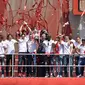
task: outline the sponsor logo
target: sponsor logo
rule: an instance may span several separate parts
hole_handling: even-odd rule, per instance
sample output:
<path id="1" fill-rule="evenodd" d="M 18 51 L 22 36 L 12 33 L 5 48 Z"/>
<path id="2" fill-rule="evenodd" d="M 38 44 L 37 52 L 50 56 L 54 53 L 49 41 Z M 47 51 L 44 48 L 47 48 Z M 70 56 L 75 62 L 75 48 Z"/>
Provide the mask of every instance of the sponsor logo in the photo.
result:
<path id="1" fill-rule="evenodd" d="M 81 5 L 81 3 L 84 4 L 85 3 L 84 0 L 73 0 L 73 14 L 76 15 L 81 15 L 82 13 L 85 9 L 82 8 L 85 8 L 85 7 L 82 7 L 85 5 Z M 83 1 L 83 2 L 82 3 L 82 1 Z"/>

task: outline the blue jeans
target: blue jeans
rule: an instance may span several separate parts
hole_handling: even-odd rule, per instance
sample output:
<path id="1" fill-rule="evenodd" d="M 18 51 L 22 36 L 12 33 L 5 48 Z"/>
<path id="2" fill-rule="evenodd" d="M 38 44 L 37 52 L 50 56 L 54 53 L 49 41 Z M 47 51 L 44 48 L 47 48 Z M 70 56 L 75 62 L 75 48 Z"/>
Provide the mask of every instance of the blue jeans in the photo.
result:
<path id="1" fill-rule="evenodd" d="M 65 55 L 63 58 L 63 64 L 65 65 L 64 70 L 65 77 L 69 76 L 68 75 L 68 69 L 67 65 L 74 65 L 73 64 L 73 57 L 68 55 Z M 72 76 L 73 67 L 71 66 L 70 69 L 70 76 Z"/>
<path id="2" fill-rule="evenodd" d="M 26 55 L 19 55 L 18 58 L 18 65 L 23 65 L 21 64 L 26 65 Z M 19 72 L 20 74 L 22 69 L 21 68 L 23 67 L 19 66 L 18 69 L 18 74 Z M 26 68 L 24 65 L 23 70 L 24 73 L 26 69 Z M 23 53 L 23 52 L 22 51 L 22 53 Z M 23 64 L 23 62 L 24 62 L 24 63 Z"/>
<path id="3" fill-rule="evenodd" d="M 33 65 L 37 65 L 36 60 L 36 55 L 34 54 L 32 54 L 33 61 Z M 37 68 L 35 67 L 33 67 L 33 73 L 35 76 Z"/>
<path id="4" fill-rule="evenodd" d="M 83 66 L 82 68 L 81 65 L 85 65 L 85 58 L 79 58 L 78 68 L 79 76 L 80 74 L 83 75 L 83 68 L 82 70 Z"/>
<path id="5" fill-rule="evenodd" d="M 63 56 L 56 56 L 56 65 L 59 65 L 57 64 L 62 65 L 63 63 Z M 60 71 L 58 73 L 58 66 L 57 69 L 56 68 L 58 75 L 62 75 L 62 67 L 60 65 L 59 69 L 60 67 Z"/>
<path id="6" fill-rule="evenodd" d="M 55 56 L 51 55 L 48 57 L 46 54 L 45 59 L 45 65 L 53 65 L 54 63 L 53 59 L 54 57 Z M 46 71 L 45 74 L 48 73 L 50 77 L 51 72 L 53 75 L 53 67 L 46 67 Z"/>
<path id="7" fill-rule="evenodd" d="M 79 56 L 75 56 L 75 57 L 76 62 L 75 60 L 77 66 L 79 63 Z M 77 77 L 79 74 L 78 70 L 79 72 L 78 67 L 78 65 L 76 68 L 76 73 Z"/>
<path id="8" fill-rule="evenodd" d="M 54 58 L 54 56 L 52 54 L 50 57 L 50 63 L 48 64 L 53 65 L 54 64 L 54 60 L 53 62 Z M 53 73 L 53 69 L 54 67 L 53 66 L 50 68 L 50 72 Z"/>

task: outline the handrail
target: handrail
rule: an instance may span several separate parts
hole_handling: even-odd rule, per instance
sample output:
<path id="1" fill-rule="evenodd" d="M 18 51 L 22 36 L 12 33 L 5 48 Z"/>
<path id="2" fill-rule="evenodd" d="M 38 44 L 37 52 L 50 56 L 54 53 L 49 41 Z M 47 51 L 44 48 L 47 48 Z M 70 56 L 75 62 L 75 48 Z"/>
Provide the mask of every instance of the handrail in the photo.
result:
<path id="1" fill-rule="evenodd" d="M 75 58 L 81 55 L 83 55 L 84 56 L 85 54 L 70 54 L 69 56 L 68 54 L 44 54 L 44 53 L 40 53 L 38 54 L 37 52 L 36 54 L 33 53 L 33 54 L 30 53 L 13 53 L 13 54 L 10 54 L 10 55 L 12 55 L 12 62 L 11 65 L 6 65 L 5 63 L 4 65 L 0 65 L 0 67 L 12 67 L 12 77 L 14 77 L 14 67 L 36 67 L 37 68 L 37 67 L 45 67 L 45 68 L 48 67 L 51 68 L 51 67 L 56 68 L 57 67 L 57 68 L 61 68 L 61 67 L 64 68 L 64 67 L 67 67 L 68 68 L 68 71 L 67 72 L 69 72 L 68 76 L 69 75 L 70 78 L 70 70 L 71 70 L 71 67 L 74 69 L 73 72 L 75 72 L 75 69 L 76 67 L 85 67 L 85 65 L 77 65 L 75 64 Z M 45 61 L 45 64 L 43 65 L 40 64 L 38 65 L 36 64 L 36 65 L 31 64 L 31 65 L 14 65 L 14 59 L 16 58 L 16 56 L 19 56 L 19 55 L 26 55 L 27 56 L 27 55 L 36 55 L 37 56 L 38 55 L 39 56 L 40 55 L 40 57 L 43 57 L 41 55 L 49 56 L 50 57 L 50 55 L 53 55 L 54 59 L 53 62 L 57 61 L 55 60 L 56 57 L 59 57 L 56 55 L 63 56 L 64 59 L 65 55 L 68 55 L 68 58 L 69 58 L 69 63 L 67 65 L 56 65 L 56 63 L 53 64 L 53 65 L 50 64 L 50 65 L 47 65 L 46 61 Z M 73 63 L 72 65 L 70 64 L 70 58 L 74 58 Z M 9 54 L 5 54 L 5 56 L 4 57 L 6 58 L 6 55 L 9 55 Z M 4 55 L 4 54 L 0 54 L 0 55 Z M 51 57 L 52 57 L 52 56 Z M 63 70 L 63 69 L 62 69 Z M 84 72 L 85 72 L 85 71 Z"/>

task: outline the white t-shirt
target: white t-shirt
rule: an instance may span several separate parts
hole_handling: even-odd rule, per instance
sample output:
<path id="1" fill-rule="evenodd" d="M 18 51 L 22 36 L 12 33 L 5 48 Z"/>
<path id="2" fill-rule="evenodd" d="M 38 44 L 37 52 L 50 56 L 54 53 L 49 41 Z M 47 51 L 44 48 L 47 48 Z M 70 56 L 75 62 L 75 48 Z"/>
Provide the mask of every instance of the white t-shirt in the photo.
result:
<path id="1" fill-rule="evenodd" d="M 25 38 L 26 41 L 30 40 L 29 39 L 29 35 L 26 35 Z"/>
<path id="2" fill-rule="evenodd" d="M 71 49 L 73 46 L 73 44 L 69 44 L 69 42 L 64 42 L 62 43 L 64 46 L 64 54 L 71 54 Z"/>
<path id="3" fill-rule="evenodd" d="M 0 56 L 0 57 L 4 57 L 4 55 L 1 55 L 2 54 L 4 54 L 5 53 L 4 48 L 6 47 L 3 41 L 0 42 Z"/>
<path id="4" fill-rule="evenodd" d="M 32 53 L 36 51 L 37 47 L 37 45 L 35 41 L 33 40 L 30 41 L 30 39 L 27 43 L 27 46 L 28 52 Z"/>
<path id="5" fill-rule="evenodd" d="M 14 44 L 18 42 L 14 39 L 9 40 L 11 41 L 7 40 L 5 40 L 4 43 L 6 44 L 7 50 L 7 54 L 11 54 L 15 52 L 15 49 Z"/>
<path id="6" fill-rule="evenodd" d="M 27 43 L 26 45 L 27 40 L 25 39 L 19 38 L 21 39 L 18 39 L 19 51 L 20 52 L 27 52 Z"/>
<path id="7" fill-rule="evenodd" d="M 3 45 L 4 43 L 5 48 L 7 48 L 7 44 L 8 40 L 3 40 Z"/>
<path id="8" fill-rule="evenodd" d="M 79 43 L 75 42 L 74 45 L 77 49 L 78 48 L 80 47 L 82 43 Z"/>
<path id="9" fill-rule="evenodd" d="M 80 50 L 80 54 L 85 54 L 85 46 L 81 45 L 79 48 Z M 85 57 L 85 55 L 81 55 L 80 57 L 82 58 Z"/>
<path id="10" fill-rule="evenodd" d="M 64 45 L 62 44 L 63 42 L 62 40 L 61 44 L 58 44 L 59 48 L 59 54 L 63 54 L 64 52 Z"/>
<path id="11" fill-rule="evenodd" d="M 54 52 L 53 51 L 52 45 L 54 42 L 54 40 L 49 40 L 51 41 L 46 40 L 44 41 L 43 42 L 45 46 L 45 52 L 48 53 Z"/>

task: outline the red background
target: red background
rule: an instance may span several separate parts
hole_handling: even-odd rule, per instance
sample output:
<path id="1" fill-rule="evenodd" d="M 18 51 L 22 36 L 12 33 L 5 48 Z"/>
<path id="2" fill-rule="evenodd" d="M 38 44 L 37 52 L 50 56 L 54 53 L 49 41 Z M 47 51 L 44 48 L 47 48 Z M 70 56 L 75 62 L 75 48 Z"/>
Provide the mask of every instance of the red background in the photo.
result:
<path id="1" fill-rule="evenodd" d="M 40 7 L 39 5 L 39 3 L 36 10 L 40 12 L 43 16 L 46 15 L 45 18 L 45 19 L 47 22 L 47 27 L 45 21 L 43 20 L 40 21 L 40 24 L 45 25 L 45 28 L 49 30 L 48 31 L 52 37 L 54 39 L 55 39 L 57 34 L 62 33 L 62 30 L 64 30 L 64 34 L 68 35 L 72 32 L 71 29 L 70 24 L 68 27 L 64 28 L 62 28 L 63 24 L 67 22 L 68 20 L 69 22 L 68 16 L 66 19 L 64 15 L 69 16 L 69 11 L 68 13 L 69 9 L 69 2 L 68 4 L 69 0 L 62 0 L 64 2 L 62 3 L 60 2 L 61 0 L 48 0 L 49 1 L 50 1 L 51 4 L 47 4 L 47 8 L 45 8 L 41 9 L 42 5 L 42 3 Z M 0 13 L 6 17 L 7 17 L 7 21 L 8 25 L 12 25 L 12 18 L 11 14 L 12 14 L 10 9 L 10 13 L 7 11 L 6 11 L 5 7 L 7 3 L 3 2 L 3 0 L 0 0 Z M 14 35 L 15 35 L 15 32 L 20 28 L 18 24 L 15 25 L 10 28 L 11 27 L 6 27 L 5 25 L 5 28 L 6 32 L 11 33 Z M 38 21 L 35 19 L 39 18 L 35 16 L 37 15 L 33 15 L 33 11 L 31 11 L 31 15 L 32 17 L 30 20 L 28 17 L 29 22 L 28 20 L 28 24 L 32 23 L 30 24 L 36 24 L 34 23 Z M 30 5 L 29 5 L 31 3 L 33 4 L 32 1 L 34 0 L 27 0 L 30 2 L 29 4 L 28 3 L 29 7 L 27 7 L 28 10 L 31 9 L 32 5 Z M 19 17 L 18 17 L 13 21 L 19 20 Z M 0 15 L 0 21 L 2 21 L 2 17 Z M 1 27 L 3 25 L 0 25 L 0 31 L 3 27 Z M 35 0 L 38 1 L 44 1 L 42 0 Z M 4 11 L 6 14 L 8 15 L 5 15 L 4 14 Z M 19 0 L 16 0 L 16 5 L 17 3 L 17 1 Z M 15 11 L 13 10 L 12 10 L 13 12 Z M 26 17 L 25 20 L 27 19 Z M 43 0 L 45 1 L 47 1 L 45 0 Z M 18 3 L 20 3 L 19 1 Z M 62 8 L 61 6 L 62 4 Z M 40 27 L 39 25 L 38 27 Z M 5 32 L 4 34 L 6 34 Z"/>

